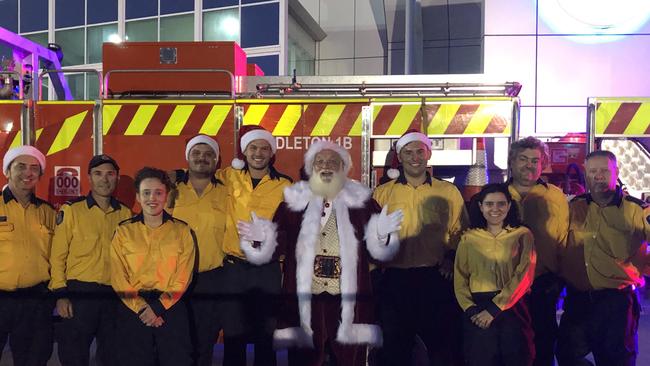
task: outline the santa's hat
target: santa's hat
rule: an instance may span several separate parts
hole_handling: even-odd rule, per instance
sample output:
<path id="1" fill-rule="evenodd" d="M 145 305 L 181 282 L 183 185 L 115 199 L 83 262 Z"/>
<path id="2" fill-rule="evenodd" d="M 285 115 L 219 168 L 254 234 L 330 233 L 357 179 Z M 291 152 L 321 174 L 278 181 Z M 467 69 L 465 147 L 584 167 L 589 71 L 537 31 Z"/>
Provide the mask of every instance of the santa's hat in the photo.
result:
<path id="1" fill-rule="evenodd" d="M 21 146 L 17 147 L 7 150 L 5 154 L 3 160 L 3 171 L 6 177 L 7 176 L 10 165 L 17 157 L 25 155 L 35 158 L 38 162 L 41 168 L 41 172 L 45 172 L 46 165 L 45 156 L 36 148 L 32 146 L 26 145 Z"/>
<path id="2" fill-rule="evenodd" d="M 431 140 L 424 134 L 414 129 L 410 129 L 403 134 L 396 142 L 394 146 L 393 154 L 390 167 L 387 172 L 388 177 L 392 179 L 398 178 L 400 174 L 399 169 L 399 161 L 398 156 L 402 148 L 411 142 L 420 141 L 430 150 L 432 146 Z"/>
<path id="3" fill-rule="evenodd" d="M 331 150 L 337 153 L 341 158 L 343 162 L 343 170 L 346 176 L 349 172 L 351 168 L 352 164 L 351 157 L 348 151 L 344 148 L 338 144 L 327 140 L 320 140 L 316 142 L 311 144 L 309 148 L 304 157 L 304 170 L 308 177 L 311 177 L 313 173 L 313 163 L 316 155 L 320 152 L 324 150 Z"/>
<path id="4" fill-rule="evenodd" d="M 238 137 L 239 135 L 239 143 L 237 146 L 237 156 L 232 161 L 231 166 L 236 169 L 242 169 L 245 165 L 245 159 L 243 152 L 252 141 L 257 140 L 264 140 L 269 143 L 274 154 L 277 152 L 277 148 L 275 139 L 272 134 L 259 125 L 242 125 L 239 130 Z"/>
<path id="5" fill-rule="evenodd" d="M 185 152 L 186 160 L 189 160 L 189 154 L 191 150 L 195 145 L 200 144 L 205 144 L 212 148 L 216 155 L 219 155 L 219 146 L 217 142 L 212 138 L 206 135 L 201 134 L 192 138 L 188 141 L 186 145 Z"/>

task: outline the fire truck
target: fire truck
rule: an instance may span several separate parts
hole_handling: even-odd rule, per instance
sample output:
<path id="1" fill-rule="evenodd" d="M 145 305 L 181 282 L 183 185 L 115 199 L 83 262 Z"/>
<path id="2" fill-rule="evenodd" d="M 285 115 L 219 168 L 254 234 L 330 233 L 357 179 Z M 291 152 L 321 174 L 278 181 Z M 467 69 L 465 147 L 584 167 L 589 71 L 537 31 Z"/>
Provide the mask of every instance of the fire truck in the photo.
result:
<path id="1" fill-rule="evenodd" d="M 278 149 L 274 164 L 279 171 L 299 180 L 303 154 L 311 143 L 323 139 L 332 140 L 349 150 L 353 159 L 352 177 L 372 187 L 386 179 L 384 172 L 389 161 L 391 143 L 409 129 L 418 128 L 434 141 L 431 162 L 434 176 L 454 182 L 469 195 L 487 181 L 503 181 L 507 174 L 508 143 L 519 138 L 519 92 L 522 86 L 516 82 L 494 82 L 477 75 L 442 76 L 424 75 L 364 76 L 319 76 L 289 77 L 265 76 L 256 65 L 247 65 L 245 52 L 234 42 L 158 42 L 143 43 L 103 44 L 103 71 L 85 70 L 98 78 L 98 100 L 70 100 L 68 91 L 57 91 L 57 100 L 43 100 L 42 81 L 67 72 L 60 69 L 41 70 L 33 93 L 14 100 L 0 100 L 0 154 L 19 144 L 32 144 L 47 156 L 47 169 L 37 188 L 37 194 L 56 205 L 90 190 L 85 170 L 91 155 L 103 153 L 113 156 L 121 166 L 121 177 L 116 196 L 128 205 L 134 206 L 133 175 L 144 166 L 172 169 L 185 167 L 184 147 L 188 139 L 200 133 L 213 136 L 221 146 L 220 168 L 227 166 L 236 152 L 237 129 L 243 124 L 261 125 L 276 136 Z M 585 153 L 600 147 L 613 150 L 621 161 L 621 178 L 633 195 L 650 194 L 650 159 L 648 153 L 650 126 L 650 99 L 612 98 L 589 99 L 587 133 L 544 138 L 549 142 L 551 157 L 546 178 L 569 191 L 578 190 Z"/>

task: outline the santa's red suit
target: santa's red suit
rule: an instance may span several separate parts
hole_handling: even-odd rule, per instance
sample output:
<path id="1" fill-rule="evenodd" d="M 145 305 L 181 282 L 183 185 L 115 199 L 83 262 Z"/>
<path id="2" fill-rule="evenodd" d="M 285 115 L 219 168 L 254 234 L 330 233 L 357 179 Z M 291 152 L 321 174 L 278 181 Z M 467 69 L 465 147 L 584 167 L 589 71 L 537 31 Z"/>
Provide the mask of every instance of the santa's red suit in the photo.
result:
<path id="1" fill-rule="evenodd" d="M 324 295 L 311 294 L 314 271 L 315 249 L 320 241 L 324 200 L 313 193 L 307 182 L 299 182 L 285 189 L 283 202 L 275 213 L 273 222 L 263 220 L 265 239 L 259 246 L 251 246 L 250 242 L 241 242 L 249 262 L 261 264 L 284 255 L 284 267 L 282 297 L 277 329 L 274 334 L 275 348 L 308 348 L 322 355 L 326 342 L 331 347 L 341 345 L 344 349 L 353 345 L 382 346 L 381 328 L 376 324 L 369 271 L 369 262 L 372 258 L 379 261 L 388 261 L 397 253 L 399 246 L 397 233 L 390 234 L 388 239 L 381 240 L 378 236 L 378 219 L 381 209 L 371 196 L 371 190 L 359 183 L 348 179 L 332 203 L 339 238 L 340 274 L 340 294 L 336 298 L 337 307 L 333 317 L 332 307 L 315 302 Z M 339 364 L 358 364 L 358 360 L 338 360 Z M 365 363 L 365 347 L 356 347 L 357 355 L 360 348 Z"/>

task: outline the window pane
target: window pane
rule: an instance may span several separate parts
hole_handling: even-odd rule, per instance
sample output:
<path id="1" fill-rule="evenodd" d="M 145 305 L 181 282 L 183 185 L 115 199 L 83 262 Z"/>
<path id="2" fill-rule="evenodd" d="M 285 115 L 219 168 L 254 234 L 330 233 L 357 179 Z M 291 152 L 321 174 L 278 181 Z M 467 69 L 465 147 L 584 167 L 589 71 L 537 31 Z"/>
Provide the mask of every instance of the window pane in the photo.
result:
<path id="1" fill-rule="evenodd" d="M 85 87 L 84 74 L 66 74 L 67 82 L 74 100 L 84 100 L 84 91 Z"/>
<path id="2" fill-rule="evenodd" d="M 56 28 L 63 28 L 84 25 L 85 21 L 85 7 L 84 0 L 55 0 L 55 20 Z"/>
<path id="3" fill-rule="evenodd" d="M 275 55 L 266 56 L 248 57 L 246 62 L 257 64 L 264 72 L 266 76 L 277 76 L 279 73 L 279 62 L 278 60 L 279 56 Z"/>
<path id="4" fill-rule="evenodd" d="M 26 35 L 22 35 L 23 37 L 43 46 L 47 47 L 48 43 L 48 34 L 47 32 L 43 32 L 41 33 L 37 33 Z"/>
<path id="5" fill-rule="evenodd" d="M 87 23 L 89 24 L 104 23 L 108 22 L 117 21 L 118 11 L 117 0 L 88 0 L 87 11 Z"/>
<path id="6" fill-rule="evenodd" d="M 176 16 L 160 18 L 160 41 L 194 41 L 193 14 Z"/>
<path id="7" fill-rule="evenodd" d="M 87 88 L 86 93 L 88 101 L 89 100 L 94 100 L 99 98 L 99 79 L 94 74 L 88 73 L 86 76 L 86 84 Z"/>
<path id="8" fill-rule="evenodd" d="M 241 39 L 241 47 L 253 47 L 275 45 L 279 44 L 279 3 L 271 3 L 269 4 L 241 7 L 241 28 L 242 32 Z"/>
<path id="9" fill-rule="evenodd" d="M 145 17 L 154 16 L 158 15 L 158 0 L 126 0 L 126 19 L 132 19 Z"/>
<path id="10" fill-rule="evenodd" d="M 6 0 L 4 1 L 0 1 L 0 26 L 5 28 L 13 32 L 18 32 L 18 0 Z"/>
<path id="11" fill-rule="evenodd" d="M 209 9 L 222 7 L 239 5 L 239 1 L 237 0 L 203 0 L 203 9 Z"/>
<path id="12" fill-rule="evenodd" d="M 182 0 L 160 0 L 160 14 L 171 14 L 175 13 L 186 12 L 194 10 L 194 1 Z"/>
<path id="13" fill-rule="evenodd" d="M 21 10 L 21 32 L 29 32 L 47 30 L 48 26 L 48 0 L 21 0 L 20 4 Z"/>
<path id="14" fill-rule="evenodd" d="M 57 31 L 55 34 L 55 42 L 60 45 L 64 55 L 62 63 L 62 66 L 79 65 L 84 63 L 84 48 L 85 44 L 84 37 L 84 29 L 82 28 L 62 31 Z"/>
<path id="15" fill-rule="evenodd" d="M 115 41 L 118 36 L 117 24 L 109 24 L 111 25 L 96 26 L 87 28 L 88 33 L 87 37 L 88 63 L 98 63 L 102 62 L 102 43 L 110 41 Z"/>
<path id="16" fill-rule="evenodd" d="M 157 37 L 158 19 L 147 19 L 149 20 L 131 21 L 126 23 L 126 41 L 133 42 L 153 41 L 157 41 L 158 35 Z"/>
<path id="17" fill-rule="evenodd" d="M 239 12 L 237 8 L 224 10 L 207 12 L 203 14 L 203 41 L 234 41 L 239 42 L 239 31 L 240 27 L 239 18 Z"/>

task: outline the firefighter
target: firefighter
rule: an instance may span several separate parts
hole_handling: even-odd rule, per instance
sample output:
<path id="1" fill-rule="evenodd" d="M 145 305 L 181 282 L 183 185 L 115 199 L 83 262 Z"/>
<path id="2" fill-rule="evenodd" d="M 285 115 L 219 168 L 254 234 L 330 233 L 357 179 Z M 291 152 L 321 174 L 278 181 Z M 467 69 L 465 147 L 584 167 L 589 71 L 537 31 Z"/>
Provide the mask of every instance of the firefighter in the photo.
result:
<path id="1" fill-rule="evenodd" d="M 92 340 L 97 337 L 97 357 L 106 365 L 117 364 L 114 355 L 114 318 L 117 299 L 110 285 L 110 243 L 118 223 L 131 216 L 131 210 L 112 196 L 117 185 L 119 174 L 119 167 L 116 161 L 108 155 L 96 155 L 89 161 L 88 172 L 91 190 L 88 195 L 66 203 L 57 214 L 50 261 L 51 275 L 50 288 L 57 297 L 56 306 L 57 313 L 62 317 L 60 336 L 58 340 L 58 351 L 60 359 L 64 365 L 88 365 Z"/>
<path id="2" fill-rule="evenodd" d="M 618 172 L 616 157 L 610 151 L 596 151 L 587 155 L 585 166 L 586 183 L 589 193 L 574 198 L 570 204 L 570 229 L 568 243 L 561 257 L 561 272 L 567 282 L 567 295 L 564 301 L 564 312 L 560 321 L 557 356 L 559 365 L 574 365 L 591 364 L 584 358 L 591 352 L 597 365 L 635 365 L 638 349 L 637 336 L 640 308 L 635 288 L 643 285 L 644 281 L 637 258 L 645 256 L 650 233 L 650 207 L 644 202 L 625 194 L 617 184 Z"/>
<path id="3" fill-rule="evenodd" d="M 182 366 L 193 364 L 187 307 L 180 301 L 191 280 L 195 261 L 195 247 L 194 234 L 186 223 L 174 218 L 164 211 L 168 194 L 173 185 L 166 173 L 154 168 L 143 168 L 135 176 L 136 199 L 143 209 L 141 213 L 120 223 L 111 244 L 111 285 L 122 301 L 116 311 L 118 346 L 117 355 L 121 365 L 141 365 Z"/>
<path id="4" fill-rule="evenodd" d="M 14 365 L 45 365 L 52 354 L 52 328 L 51 315 L 54 304 L 49 295 L 47 284 L 50 279 L 49 268 L 49 257 L 56 213 L 51 205 L 35 196 L 35 186 L 45 170 L 45 156 L 33 146 L 21 146 L 6 151 L 3 160 L 3 171 L 8 181 L 7 185 L 2 191 L 2 198 L 0 202 L 0 344 L 3 349 L 8 337 Z"/>
<path id="5" fill-rule="evenodd" d="M 191 327 L 197 365 L 211 365 L 212 361 L 214 343 L 223 324 L 223 313 L 221 306 L 223 281 L 223 250 L 222 245 L 225 223 L 225 202 L 226 194 L 225 185 L 215 177 L 216 168 L 219 157 L 219 146 L 215 140 L 205 135 L 198 135 L 188 141 L 185 150 L 185 156 L 188 163 L 188 170 L 177 172 L 176 178 L 176 194 L 172 207 L 167 209 L 174 216 L 188 223 L 196 234 L 198 249 L 198 266 L 188 293 L 191 312 Z"/>
<path id="6" fill-rule="evenodd" d="M 223 245 L 225 255 L 223 273 L 224 285 L 227 298 L 224 304 L 224 366 L 246 365 L 246 340 L 251 339 L 255 345 L 255 365 L 276 365 L 276 358 L 272 343 L 273 333 L 276 327 L 276 302 L 281 288 L 281 271 L 279 262 L 275 260 L 260 266 L 249 263 L 241 249 L 237 226 L 238 221 L 251 222 L 253 212 L 261 218 L 270 220 L 283 198 L 283 189 L 291 184 L 291 179 L 277 171 L 272 164 L 276 150 L 275 138 L 269 132 L 258 126 L 245 125 L 240 128 L 238 148 L 242 149 L 240 157 L 233 160 L 232 166 L 219 171 L 217 176 L 225 184 L 227 191 L 226 209 L 227 217 Z"/>
<path id="7" fill-rule="evenodd" d="M 464 312 L 463 326 L 464 352 L 467 366 L 521 366 L 532 365 L 534 355 L 533 334 L 526 302 L 524 297 L 529 290 L 534 278 L 536 258 L 532 234 L 529 229 L 522 225 L 515 205 L 506 185 L 495 183 L 484 186 L 470 204 L 470 229 L 464 233 L 459 244 L 455 260 L 454 288 L 457 300 Z"/>
<path id="8" fill-rule="evenodd" d="M 380 206 L 388 205 L 388 212 L 403 210 L 404 216 L 399 235 L 401 244 L 400 250 L 394 259 L 380 266 L 374 274 L 384 341 L 377 358 L 378 365 L 402 365 L 410 362 L 417 335 L 426 346 L 430 365 L 460 364 L 462 357 L 460 350 L 460 321 L 461 312 L 454 298 L 452 279 L 454 254 L 462 231 L 467 224 L 467 214 L 462 196 L 453 184 L 433 178 L 427 171 L 427 163 L 431 155 L 431 142 L 426 135 L 416 131 L 409 131 L 397 140 L 395 147 L 401 168 L 397 171 L 390 169 L 389 176 L 394 179 L 376 188 L 373 196 Z"/>
<path id="9" fill-rule="evenodd" d="M 532 136 L 512 143 L 509 153 L 509 166 L 511 177 L 508 183 L 510 194 L 517 205 L 523 223 L 531 229 L 535 238 L 535 247 L 538 258 L 535 280 L 532 286 L 530 297 L 530 313 L 535 336 L 534 340 L 536 351 L 534 366 L 554 366 L 554 352 L 558 328 L 556 315 L 558 298 L 563 289 L 563 282 L 558 275 L 558 260 L 559 250 L 564 246 L 568 230 L 569 213 L 567 200 L 561 189 L 540 179 L 541 173 L 548 163 L 548 148 L 544 143 Z"/>

